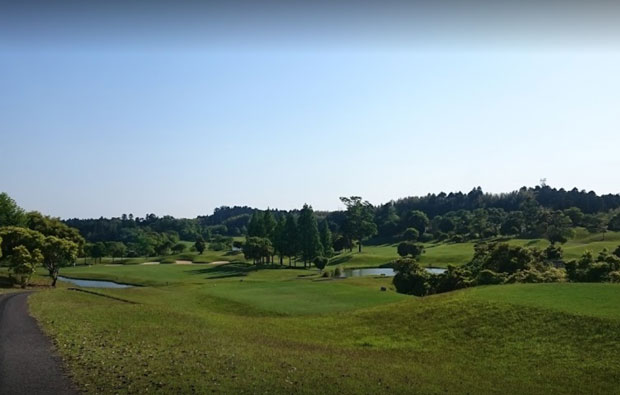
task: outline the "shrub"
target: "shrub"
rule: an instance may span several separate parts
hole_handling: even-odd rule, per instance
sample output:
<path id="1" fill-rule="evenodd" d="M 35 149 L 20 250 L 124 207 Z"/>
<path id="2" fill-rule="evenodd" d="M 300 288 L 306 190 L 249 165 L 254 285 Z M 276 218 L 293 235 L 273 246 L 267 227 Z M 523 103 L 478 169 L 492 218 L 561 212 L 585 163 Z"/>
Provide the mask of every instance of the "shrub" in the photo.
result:
<path id="1" fill-rule="evenodd" d="M 587 271 L 586 280 L 589 282 L 600 282 L 605 281 L 608 277 L 609 272 L 610 273 L 610 264 L 599 262 L 601 263 L 593 263 Z"/>
<path id="2" fill-rule="evenodd" d="M 420 256 L 424 250 L 422 245 L 417 244 L 410 242 L 401 242 L 397 247 L 397 252 L 401 257 L 405 257 L 410 256 L 415 258 Z"/>
<path id="3" fill-rule="evenodd" d="M 321 277 L 326 278 L 328 278 L 332 276 L 332 272 L 330 270 L 326 270 L 321 273 Z"/>
<path id="4" fill-rule="evenodd" d="M 452 236 L 450 240 L 455 243 L 462 243 L 466 241 L 465 236 L 456 234 Z"/>
<path id="5" fill-rule="evenodd" d="M 547 283 L 556 282 L 562 282 L 566 281 L 567 275 L 566 271 L 561 269 L 555 268 L 552 267 L 542 273 L 543 275 L 543 281 Z"/>
<path id="6" fill-rule="evenodd" d="M 610 272 L 608 276 L 610 281 L 611 282 L 616 283 L 620 283 L 620 271 L 612 271 L 614 272 Z"/>
<path id="7" fill-rule="evenodd" d="M 424 271 L 412 271 L 410 272 L 401 272 L 397 273 L 393 280 L 393 284 L 398 292 L 418 296 L 424 296 L 428 294 L 431 287 L 428 281 L 429 275 Z"/>
<path id="8" fill-rule="evenodd" d="M 447 270 L 444 273 L 436 275 L 431 275 L 429 278 L 429 282 L 431 286 L 430 293 L 442 293 L 464 288 L 471 286 L 473 283 L 471 272 L 463 268 L 459 268 L 449 265 Z"/>
<path id="9" fill-rule="evenodd" d="M 410 241 L 417 241 L 420 235 L 418 230 L 414 228 L 407 228 L 404 233 L 403 235 L 405 240 Z"/>
<path id="10" fill-rule="evenodd" d="M 501 284 L 505 282 L 507 277 L 505 273 L 497 273 L 489 269 L 483 269 L 478 275 L 476 280 L 479 285 L 490 285 Z"/>
<path id="11" fill-rule="evenodd" d="M 397 291 L 397 292 L 407 294 L 419 296 L 424 296 L 428 294 L 431 289 L 431 286 L 428 280 L 429 280 L 430 275 L 420 267 L 416 261 L 412 259 L 404 259 L 394 262 L 394 268 L 397 273 L 393 279 L 393 283 Z"/>
<path id="12" fill-rule="evenodd" d="M 507 277 L 506 283 L 540 283 L 544 282 L 544 277 L 542 273 L 535 269 L 527 269 L 523 270 L 519 270 Z"/>
<path id="13" fill-rule="evenodd" d="M 342 277 L 342 276 L 344 273 L 343 269 L 339 266 L 338 266 L 334 269 L 333 276 L 336 277 Z"/>
<path id="14" fill-rule="evenodd" d="M 318 269 L 322 271 L 326 266 L 328 262 L 328 258 L 320 256 L 314 259 L 313 262 Z"/>
<path id="15" fill-rule="evenodd" d="M 563 254 L 562 247 L 559 245 L 551 244 L 544 250 L 545 258 L 548 260 L 559 260 L 562 258 Z"/>

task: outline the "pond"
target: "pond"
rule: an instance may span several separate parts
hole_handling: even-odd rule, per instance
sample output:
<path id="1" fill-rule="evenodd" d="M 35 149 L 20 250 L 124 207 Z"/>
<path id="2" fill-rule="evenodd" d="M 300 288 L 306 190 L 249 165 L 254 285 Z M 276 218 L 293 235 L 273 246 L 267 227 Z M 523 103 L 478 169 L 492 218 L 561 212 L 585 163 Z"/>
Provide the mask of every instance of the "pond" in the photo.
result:
<path id="1" fill-rule="evenodd" d="M 342 277 L 349 277 L 372 276 L 381 276 L 392 277 L 396 274 L 393 268 L 365 268 L 363 269 L 345 269 Z M 446 269 L 440 268 L 429 267 L 424 269 L 431 274 L 440 274 L 446 271 Z"/>
<path id="2" fill-rule="evenodd" d="M 128 288 L 133 287 L 133 285 L 117 283 L 112 281 L 98 280 L 93 280 L 77 279 L 58 276 L 59 280 L 71 283 L 78 286 L 88 288 Z"/>

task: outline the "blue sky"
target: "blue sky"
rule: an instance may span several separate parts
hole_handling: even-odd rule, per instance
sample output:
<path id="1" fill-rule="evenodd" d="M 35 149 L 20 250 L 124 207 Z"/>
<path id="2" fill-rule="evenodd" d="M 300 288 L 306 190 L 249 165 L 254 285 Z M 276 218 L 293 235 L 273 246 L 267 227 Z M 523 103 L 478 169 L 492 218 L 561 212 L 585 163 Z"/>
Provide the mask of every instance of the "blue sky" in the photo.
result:
<path id="1" fill-rule="evenodd" d="M 538 183 L 544 176 L 552 186 L 593 190 L 599 193 L 620 193 L 620 112 L 620 52 L 611 46 L 554 44 L 540 47 L 534 39 L 503 46 L 479 39 L 449 45 L 440 40 L 404 45 L 384 36 L 374 41 L 361 40 L 329 42 L 322 37 L 291 45 L 294 40 L 262 40 L 245 46 L 223 40 L 202 45 L 180 45 L 178 34 L 172 42 L 154 45 L 115 39 L 88 44 L 59 37 L 49 39 L 41 32 L 22 42 L 0 41 L 0 145 L 0 186 L 24 207 L 63 217 L 90 217 L 153 213 L 189 217 L 209 213 L 219 205 L 245 205 L 291 209 L 308 202 L 318 209 L 339 209 L 339 196 L 360 195 L 376 204 L 400 197 L 444 191 L 467 190 L 479 185 L 486 191 L 503 192 Z"/>

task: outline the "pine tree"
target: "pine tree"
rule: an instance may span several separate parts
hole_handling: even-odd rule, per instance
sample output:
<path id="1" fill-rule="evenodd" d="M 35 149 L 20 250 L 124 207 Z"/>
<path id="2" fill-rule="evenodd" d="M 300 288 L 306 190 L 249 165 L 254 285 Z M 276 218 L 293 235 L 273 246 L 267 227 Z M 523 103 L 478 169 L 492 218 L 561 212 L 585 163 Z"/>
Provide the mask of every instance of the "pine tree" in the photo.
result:
<path id="1" fill-rule="evenodd" d="M 323 247 L 323 257 L 331 257 L 334 252 L 333 247 L 332 236 L 327 220 L 321 221 L 320 232 L 320 240 Z"/>
<path id="2" fill-rule="evenodd" d="M 305 204 L 300 212 L 298 223 L 299 244 L 301 256 L 304 263 L 304 267 L 315 258 L 321 255 L 323 248 L 321 244 L 317 221 L 311 206 Z"/>
<path id="3" fill-rule="evenodd" d="M 265 227 L 264 216 L 261 211 L 256 210 L 253 214 L 248 225 L 248 237 L 258 237 L 262 238 L 266 237 L 266 231 Z"/>
<path id="4" fill-rule="evenodd" d="M 283 258 L 286 254 L 286 219 L 284 216 L 280 216 L 273 233 L 274 233 L 272 243 L 274 248 L 274 252 L 279 256 L 280 265 L 283 265 Z"/>
<path id="5" fill-rule="evenodd" d="M 286 221 L 282 240 L 283 246 L 282 246 L 284 255 L 288 256 L 289 260 L 289 266 L 291 266 L 291 258 L 296 257 L 299 251 L 299 245 L 298 228 L 296 219 L 294 215 L 289 212 L 286 217 Z"/>
<path id="6" fill-rule="evenodd" d="M 274 246 L 276 243 L 275 229 L 277 224 L 271 211 L 269 209 L 263 213 L 263 227 L 265 231 L 265 238 L 269 239 Z M 273 264 L 273 257 L 272 255 L 271 260 Z"/>

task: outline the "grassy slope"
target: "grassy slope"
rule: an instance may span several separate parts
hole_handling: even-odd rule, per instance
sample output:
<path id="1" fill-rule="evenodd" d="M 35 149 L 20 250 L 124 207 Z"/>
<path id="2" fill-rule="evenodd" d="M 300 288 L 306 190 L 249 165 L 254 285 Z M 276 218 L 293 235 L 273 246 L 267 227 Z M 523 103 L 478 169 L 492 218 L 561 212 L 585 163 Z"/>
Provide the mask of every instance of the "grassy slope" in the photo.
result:
<path id="1" fill-rule="evenodd" d="M 461 265 L 471 260 L 474 252 L 474 242 L 464 243 L 425 243 L 425 252 L 420 259 L 421 263 L 426 266 L 445 267 L 449 264 L 456 265 Z M 577 229 L 575 236 L 562 246 L 565 259 L 578 259 L 587 249 L 597 254 L 606 247 L 610 251 L 614 251 L 620 244 L 620 232 L 609 232 L 604 235 L 600 234 L 591 234 L 583 229 Z M 396 245 L 365 246 L 361 254 L 356 252 L 342 254 L 333 259 L 330 265 L 342 265 L 346 267 L 363 267 L 382 266 L 397 258 Z M 508 243 L 518 245 L 543 249 L 549 245 L 548 241 L 541 239 L 511 239 Z"/>
<path id="2" fill-rule="evenodd" d="M 290 269 L 243 272 L 240 265 L 229 265 L 228 277 L 222 277 L 222 268 L 198 267 L 150 266 L 100 268 L 122 281 L 142 276 L 145 283 L 172 283 L 168 286 L 101 291 L 139 302 L 135 305 L 65 290 L 42 291 L 31 298 L 31 309 L 55 339 L 82 389 L 91 392 L 130 392 L 159 391 L 163 393 L 265 391 L 280 393 L 300 392 L 353 393 L 397 392 L 504 393 L 616 393 L 620 373 L 616 368 L 620 360 L 620 286 L 604 284 L 556 284 L 483 287 L 420 299 L 379 291 L 379 287 L 389 284 L 389 279 L 373 278 L 321 281 L 312 281 L 307 271 Z M 90 268 L 75 268 L 74 275 Z"/>

